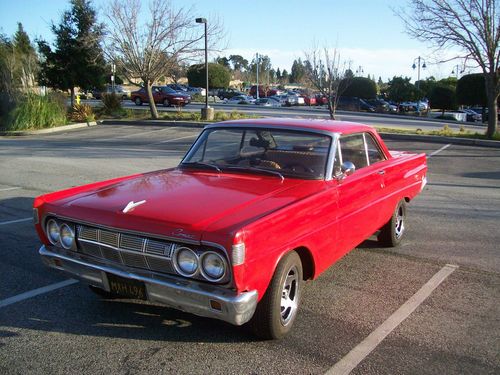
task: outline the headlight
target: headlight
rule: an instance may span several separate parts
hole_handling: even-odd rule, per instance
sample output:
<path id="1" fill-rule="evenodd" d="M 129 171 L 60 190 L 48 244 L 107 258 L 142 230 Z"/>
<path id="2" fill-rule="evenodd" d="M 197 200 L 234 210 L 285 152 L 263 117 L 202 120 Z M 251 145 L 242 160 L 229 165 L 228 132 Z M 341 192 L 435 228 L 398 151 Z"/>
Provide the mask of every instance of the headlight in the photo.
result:
<path id="1" fill-rule="evenodd" d="M 191 277 L 197 272 L 198 268 L 198 257 L 194 251 L 186 247 L 182 247 L 177 250 L 174 260 L 174 265 L 177 271 L 182 275 L 187 277 Z"/>
<path id="2" fill-rule="evenodd" d="M 224 276 L 226 271 L 226 263 L 223 257 L 217 253 L 213 252 L 207 252 L 202 255 L 201 262 L 201 271 L 203 276 L 210 281 L 217 281 L 221 280 Z"/>
<path id="3" fill-rule="evenodd" d="M 59 226 L 55 220 L 54 219 L 50 219 L 47 223 L 46 228 L 46 233 L 48 238 L 50 242 L 54 245 L 58 243 L 60 238 L 60 230 Z"/>
<path id="4" fill-rule="evenodd" d="M 65 223 L 61 225 L 60 232 L 60 241 L 62 246 L 66 249 L 71 249 L 73 245 L 75 236 L 73 229 L 67 224 Z"/>

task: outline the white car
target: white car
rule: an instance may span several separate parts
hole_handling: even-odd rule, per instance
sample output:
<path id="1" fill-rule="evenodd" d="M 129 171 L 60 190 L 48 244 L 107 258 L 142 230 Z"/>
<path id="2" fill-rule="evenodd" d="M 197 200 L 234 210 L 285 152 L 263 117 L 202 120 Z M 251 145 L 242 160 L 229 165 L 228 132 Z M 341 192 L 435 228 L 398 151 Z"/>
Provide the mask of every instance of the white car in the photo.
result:
<path id="1" fill-rule="evenodd" d="M 255 99 L 253 97 L 244 95 L 237 95 L 225 101 L 225 103 L 230 104 L 251 104 L 255 103 Z"/>

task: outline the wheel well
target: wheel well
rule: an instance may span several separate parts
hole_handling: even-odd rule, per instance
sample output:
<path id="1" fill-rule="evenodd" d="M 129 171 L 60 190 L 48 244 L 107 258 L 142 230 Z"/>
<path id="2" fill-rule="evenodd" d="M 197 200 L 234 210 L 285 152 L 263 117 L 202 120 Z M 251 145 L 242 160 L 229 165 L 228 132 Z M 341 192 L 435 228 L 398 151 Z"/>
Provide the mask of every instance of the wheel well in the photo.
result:
<path id="1" fill-rule="evenodd" d="M 314 274 L 314 260 L 311 253 L 308 248 L 304 247 L 300 247 L 295 249 L 295 250 L 298 254 L 301 260 L 303 271 L 303 279 L 305 280 L 309 280 L 313 278 Z"/>

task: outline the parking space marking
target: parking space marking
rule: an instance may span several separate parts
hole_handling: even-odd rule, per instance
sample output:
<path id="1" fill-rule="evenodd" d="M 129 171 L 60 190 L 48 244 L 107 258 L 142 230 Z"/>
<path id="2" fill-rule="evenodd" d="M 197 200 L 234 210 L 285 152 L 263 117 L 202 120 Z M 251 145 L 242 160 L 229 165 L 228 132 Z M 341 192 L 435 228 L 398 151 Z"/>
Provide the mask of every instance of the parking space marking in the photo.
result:
<path id="1" fill-rule="evenodd" d="M 4 188 L 0 189 L 0 192 L 7 191 L 22 189 L 21 187 L 10 187 L 8 188 Z"/>
<path id="2" fill-rule="evenodd" d="M 24 300 L 43 294 L 68 286 L 73 284 L 78 283 L 78 280 L 73 279 L 69 279 L 58 283 L 52 284 L 20 294 L 0 301 L 0 308 L 5 307 Z"/>
<path id="3" fill-rule="evenodd" d="M 171 142 L 184 139 L 198 137 L 199 134 L 194 134 L 192 135 L 186 136 L 170 139 L 169 139 L 162 141 L 149 144 L 148 145 L 162 144 Z"/>
<path id="4" fill-rule="evenodd" d="M 418 291 L 409 299 L 385 321 L 344 357 L 331 368 L 327 371 L 325 375 L 347 375 L 377 347 L 385 338 L 407 318 L 411 315 L 422 302 L 429 297 L 434 290 L 450 275 L 459 267 L 455 265 L 447 264 L 439 271 Z"/>
<path id="5" fill-rule="evenodd" d="M 163 129 L 149 131 L 138 133 L 128 134 L 126 135 L 109 138 L 104 139 L 100 139 L 100 141 L 108 141 L 118 139 L 128 138 L 130 137 L 146 135 L 148 134 L 160 132 L 168 130 L 177 130 L 180 128 L 176 127 L 171 127 Z"/>
<path id="6" fill-rule="evenodd" d="M 446 149 L 452 145 L 450 144 L 448 144 L 444 146 L 428 155 L 428 158 L 430 158 L 435 155 Z"/>
<path id="7" fill-rule="evenodd" d="M 2 222 L 0 222 L 0 226 L 5 225 L 17 223 L 29 221 L 33 221 L 33 217 L 29 217 L 29 218 L 20 219 L 8 221 Z"/>

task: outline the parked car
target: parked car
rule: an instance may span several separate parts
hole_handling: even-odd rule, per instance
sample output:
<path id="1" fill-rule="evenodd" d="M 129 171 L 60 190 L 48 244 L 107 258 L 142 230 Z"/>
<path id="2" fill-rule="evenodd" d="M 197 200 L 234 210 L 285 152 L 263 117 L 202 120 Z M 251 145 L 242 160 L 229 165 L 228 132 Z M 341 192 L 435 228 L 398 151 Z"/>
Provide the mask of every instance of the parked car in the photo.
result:
<path id="1" fill-rule="evenodd" d="M 225 101 L 225 103 L 230 104 L 251 104 L 255 103 L 255 99 L 253 97 L 245 95 L 236 95 L 238 96 L 233 96 L 233 97 Z"/>
<path id="2" fill-rule="evenodd" d="M 162 104 L 165 106 L 169 106 L 173 105 L 178 106 L 185 106 L 191 102 L 191 96 L 187 94 L 180 93 L 167 86 L 153 86 L 152 89 L 153 97 L 156 104 Z M 143 104 L 149 102 L 146 90 L 144 87 L 139 90 L 135 91 L 131 93 L 131 99 L 135 104 L 139 106 Z"/>
<path id="3" fill-rule="evenodd" d="M 259 85 L 259 97 L 264 97 L 268 96 L 269 88 L 263 85 Z M 257 87 L 258 86 L 254 85 L 252 86 L 251 86 L 249 91 L 249 95 L 255 98 L 256 98 L 257 94 Z"/>
<path id="4" fill-rule="evenodd" d="M 167 86 L 174 90 L 178 92 L 186 93 L 187 91 L 187 87 L 186 85 L 174 83 L 175 84 L 167 84 Z"/>
<path id="5" fill-rule="evenodd" d="M 302 95 L 302 96 L 304 99 L 304 104 L 310 106 L 316 105 L 316 97 L 311 95 Z"/>
<path id="6" fill-rule="evenodd" d="M 128 90 L 123 88 L 123 86 L 117 85 L 114 86 L 108 85 L 104 90 L 100 90 L 96 89 L 92 91 L 92 95 L 94 99 L 101 100 L 103 95 L 106 94 L 110 94 L 114 93 L 116 95 L 121 96 L 122 99 L 126 99 L 130 98 L 131 94 L 132 93 Z"/>
<path id="7" fill-rule="evenodd" d="M 281 106 L 286 106 L 287 97 L 289 97 L 285 94 L 280 94 L 278 95 L 274 95 L 269 97 L 279 102 Z"/>
<path id="8" fill-rule="evenodd" d="M 260 98 L 256 100 L 254 104 L 267 107 L 281 107 L 281 104 L 279 100 L 277 100 L 273 97 L 269 97 L 265 98 Z"/>
<path id="9" fill-rule="evenodd" d="M 39 251 L 45 265 L 60 271 L 64 271 L 88 284 L 95 293 L 109 297 L 118 296 L 147 300 L 198 315 L 222 320 L 238 326 L 247 323 L 260 338 L 282 338 L 292 329 L 302 298 L 303 281 L 315 279 L 348 252 L 378 230 L 378 240 L 385 246 L 397 246 L 405 238 L 407 205 L 426 185 L 426 155 L 405 152 L 390 152 L 375 130 L 365 125 L 335 121 L 286 119 L 251 119 L 207 125 L 177 167 L 112 179 L 35 197 L 33 214 L 36 230 L 43 245 Z"/>
<path id="10" fill-rule="evenodd" d="M 375 108 L 362 99 L 355 97 L 349 97 L 341 96 L 338 101 L 337 105 L 337 109 L 341 110 L 354 111 L 360 111 L 375 112 Z"/>
<path id="11" fill-rule="evenodd" d="M 246 94 L 238 90 L 234 89 L 219 89 L 217 95 L 221 100 L 228 99 L 229 99 L 235 96 L 246 95 Z"/>
<path id="12" fill-rule="evenodd" d="M 470 109 L 462 109 L 464 110 L 459 110 L 458 112 L 467 114 L 466 115 L 466 121 L 469 122 L 481 122 L 482 120 L 482 115 Z"/>
<path id="13" fill-rule="evenodd" d="M 304 97 L 292 92 L 289 92 L 287 95 L 286 102 L 286 106 L 293 106 L 304 105 L 305 103 Z"/>
<path id="14" fill-rule="evenodd" d="M 187 90 L 186 93 L 192 96 L 193 95 L 198 94 L 202 96 L 206 96 L 206 90 L 205 88 L 201 88 L 195 87 L 187 86 Z"/>

